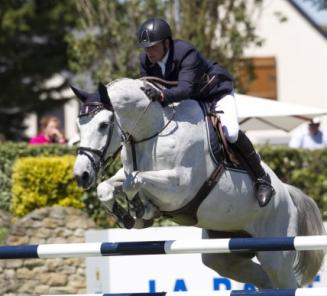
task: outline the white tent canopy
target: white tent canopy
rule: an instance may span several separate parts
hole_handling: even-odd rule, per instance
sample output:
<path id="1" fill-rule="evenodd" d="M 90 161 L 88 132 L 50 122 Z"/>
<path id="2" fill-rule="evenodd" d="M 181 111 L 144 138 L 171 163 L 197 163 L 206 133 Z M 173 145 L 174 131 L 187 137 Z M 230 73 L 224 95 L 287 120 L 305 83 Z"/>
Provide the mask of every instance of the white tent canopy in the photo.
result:
<path id="1" fill-rule="evenodd" d="M 303 123 L 319 116 L 327 115 L 327 109 L 323 109 L 302 105 L 277 101 L 239 94 L 235 94 L 237 104 L 239 121 L 242 129 L 247 131 L 254 130 L 268 130 L 277 129 L 289 132 Z"/>

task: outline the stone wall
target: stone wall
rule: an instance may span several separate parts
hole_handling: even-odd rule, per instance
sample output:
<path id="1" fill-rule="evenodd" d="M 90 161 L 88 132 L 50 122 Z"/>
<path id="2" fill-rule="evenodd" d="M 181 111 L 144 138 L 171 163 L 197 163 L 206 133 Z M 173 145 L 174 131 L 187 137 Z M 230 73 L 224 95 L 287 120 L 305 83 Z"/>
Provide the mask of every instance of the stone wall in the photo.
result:
<path id="1" fill-rule="evenodd" d="M 11 296 L 36 295 L 45 294 L 82 294 L 86 292 L 86 283 L 85 258 L 58 258 L 54 259 L 35 259 L 13 260 L 0 260 L 0 295 Z M 6 241 L 6 245 L 27 244 L 68 243 L 84 242 L 84 232 L 89 229 L 95 228 L 95 223 L 83 212 L 75 208 L 50 207 L 36 210 L 23 218 L 10 227 L 9 233 Z"/>

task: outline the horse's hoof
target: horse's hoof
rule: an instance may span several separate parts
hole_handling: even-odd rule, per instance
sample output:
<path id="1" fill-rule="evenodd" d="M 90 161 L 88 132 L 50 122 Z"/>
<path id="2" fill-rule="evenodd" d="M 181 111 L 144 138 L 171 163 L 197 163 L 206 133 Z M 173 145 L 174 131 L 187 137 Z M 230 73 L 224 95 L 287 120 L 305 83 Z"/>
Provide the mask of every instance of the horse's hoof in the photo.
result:
<path id="1" fill-rule="evenodd" d="M 135 221 L 133 217 L 129 215 L 126 215 L 122 217 L 121 221 L 124 227 L 124 228 L 129 229 L 133 228 L 135 224 Z"/>

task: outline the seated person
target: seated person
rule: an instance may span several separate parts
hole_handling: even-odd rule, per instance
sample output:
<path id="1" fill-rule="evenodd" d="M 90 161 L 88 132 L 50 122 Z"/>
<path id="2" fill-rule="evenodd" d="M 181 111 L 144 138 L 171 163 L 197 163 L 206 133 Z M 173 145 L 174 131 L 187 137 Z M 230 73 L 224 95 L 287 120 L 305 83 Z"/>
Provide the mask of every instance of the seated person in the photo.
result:
<path id="1" fill-rule="evenodd" d="M 54 116 L 46 116 L 41 119 L 40 123 L 41 127 L 41 133 L 40 133 L 36 136 L 30 139 L 29 144 L 52 144 L 57 143 L 62 144 L 66 143 L 66 141 L 62 133 L 60 132 L 59 127 L 60 122 L 58 118 Z"/>
<path id="2" fill-rule="evenodd" d="M 306 130 L 294 134 L 291 139 L 289 143 L 289 147 L 292 148 L 312 149 L 320 149 L 326 147 L 327 147 L 327 135 L 321 130 L 320 129 L 320 122 L 318 119 L 314 119 L 310 121 Z"/>

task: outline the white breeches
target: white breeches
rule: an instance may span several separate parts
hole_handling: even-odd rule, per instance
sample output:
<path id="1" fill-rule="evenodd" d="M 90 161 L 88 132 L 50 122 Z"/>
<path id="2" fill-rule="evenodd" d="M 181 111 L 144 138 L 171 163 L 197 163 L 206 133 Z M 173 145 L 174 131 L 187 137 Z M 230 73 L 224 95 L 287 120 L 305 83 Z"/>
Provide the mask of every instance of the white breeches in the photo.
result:
<path id="1" fill-rule="evenodd" d="M 233 93 L 232 93 L 225 96 L 217 102 L 216 101 L 215 107 L 215 111 L 223 111 L 223 113 L 219 113 L 224 134 L 228 142 L 233 143 L 237 141 L 239 131 L 239 127 L 237 111 L 236 103 L 235 98 Z"/>

